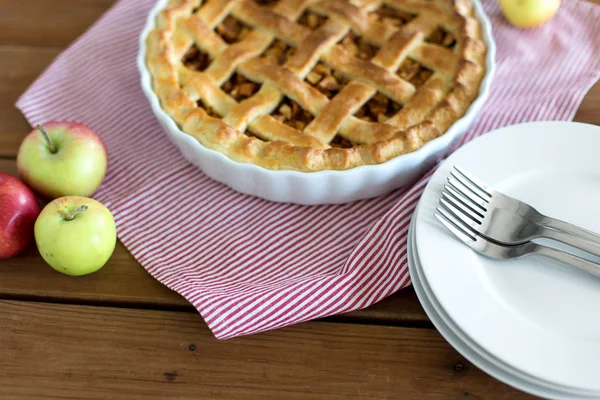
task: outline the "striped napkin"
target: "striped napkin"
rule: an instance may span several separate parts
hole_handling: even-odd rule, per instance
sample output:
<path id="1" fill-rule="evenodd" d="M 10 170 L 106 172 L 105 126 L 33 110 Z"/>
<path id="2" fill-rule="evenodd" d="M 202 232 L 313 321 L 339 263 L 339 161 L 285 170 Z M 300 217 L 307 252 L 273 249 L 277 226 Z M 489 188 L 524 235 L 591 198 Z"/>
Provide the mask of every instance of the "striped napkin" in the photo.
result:
<path id="1" fill-rule="evenodd" d="M 18 101 L 17 105 L 32 125 L 56 119 L 70 119 L 85 123 L 101 135 L 109 151 L 109 170 L 105 181 L 95 197 L 111 209 L 116 219 L 120 239 L 138 261 L 159 281 L 181 294 L 197 308 L 216 337 L 222 339 L 264 331 L 308 320 L 367 307 L 409 284 L 406 254 L 407 230 L 412 211 L 431 173 L 409 189 L 377 198 L 343 205 L 305 206 L 273 203 L 237 193 L 211 180 L 185 161 L 160 128 L 141 90 L 135 61 L 138 37 L 154 0 L 121 0 L 54 62 Z M 556 18 L 539 29 L 525 31 L 512 28 L 503 18 L 494 0 L 484 0 L 484 6 L 493 24 L 498 51 L 498 68 L 491 95 L 478 121 L 464 138 L 463 143 L 494 128 L 523 121 L 571 119 L 588 88 L 597 80 L 600 69 L 600 7 L 580 0 L 565 0 Z"/>

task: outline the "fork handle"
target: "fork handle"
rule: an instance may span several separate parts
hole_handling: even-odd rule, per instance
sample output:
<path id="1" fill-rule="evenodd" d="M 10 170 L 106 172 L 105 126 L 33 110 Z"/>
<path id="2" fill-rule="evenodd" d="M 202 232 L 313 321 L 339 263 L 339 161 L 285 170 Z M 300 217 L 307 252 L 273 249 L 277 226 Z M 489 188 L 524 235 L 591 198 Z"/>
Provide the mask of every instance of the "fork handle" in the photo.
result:
<path id="1" fill-rule="evenodd" d="M 544 236 L 554 239 L 573 246 L 593 254 L 600 257 L 600 235 L 563 221 L 549 217 L 543 217 L 539 224 L 540 225 L 545 228 L 551 228 L 544 231 Z"/>
<path id="2" fill-rule="evenodd" d="M 598 277 L 600 277 L 600 264 L 596 263 L 580 257 L 567 253 L 561 251 L 553 248 L 540 245 L 537 245 L 534 251 L 534 253 L 548 257 L 567 264 L 589 273 Z"/>

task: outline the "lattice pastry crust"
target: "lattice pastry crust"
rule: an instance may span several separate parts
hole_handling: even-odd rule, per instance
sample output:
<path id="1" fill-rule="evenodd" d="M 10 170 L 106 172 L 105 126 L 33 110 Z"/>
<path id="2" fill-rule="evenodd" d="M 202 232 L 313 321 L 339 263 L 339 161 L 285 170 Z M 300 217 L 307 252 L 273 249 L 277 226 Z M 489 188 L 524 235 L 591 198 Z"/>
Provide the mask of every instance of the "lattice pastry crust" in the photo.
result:
<path id="1" fill-rule="evenodd" d="M 380 163 L 413 151 L 442 134 L 463 114 L 476 97 L 485 72 L 486 47 L 470 0 L 232 0 L 172 0 L 158 15 L 155 28 L 147 37 L 147 64 L 153 80 L 153 88 L 163 108 L 185 132 L 207 147 L 218 151 L 237 161 L 255 164 L 266 168 L 311 171 L 352 168 L 363 165 Z"/>

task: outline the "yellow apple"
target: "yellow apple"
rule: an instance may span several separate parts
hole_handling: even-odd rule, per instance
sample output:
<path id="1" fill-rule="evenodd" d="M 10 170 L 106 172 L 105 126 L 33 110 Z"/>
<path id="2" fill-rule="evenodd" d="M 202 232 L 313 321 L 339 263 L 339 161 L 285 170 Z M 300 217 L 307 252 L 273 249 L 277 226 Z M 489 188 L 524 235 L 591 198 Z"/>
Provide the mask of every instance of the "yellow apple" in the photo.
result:
<path id="1" fill-rule="evenodd" d="M 560 0 L 499 0 L 500 7 L 507 20 L 515 26 L 522 28 L 531 28 L 539 26 L 547 21 L 555 15 L 560 5 Z"/>
<path id="2" fill-rule="evenodd" d="M 116 240 L 116 226 L 112 215 L 108 208 L 94 199 L 76 196 L 68 196 L 56 199 L 49 203 L 42 211 L 35 222 L 34 233 L 37 246 L 42 257 L 51 267 L 60 272 L 68 275 L 77 276 L 89 274 L 98 270 L 104 266 L 114 251 Z"/>

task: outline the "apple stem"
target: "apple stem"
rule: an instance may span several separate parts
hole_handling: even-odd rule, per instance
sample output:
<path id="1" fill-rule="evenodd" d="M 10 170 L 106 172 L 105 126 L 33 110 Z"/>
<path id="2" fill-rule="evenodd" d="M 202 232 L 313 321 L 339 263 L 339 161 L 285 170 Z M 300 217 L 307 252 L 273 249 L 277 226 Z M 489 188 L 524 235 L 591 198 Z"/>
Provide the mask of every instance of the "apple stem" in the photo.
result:
<path id="1" fill-rule="evenodd" d="M 85 205 L 81 205 L 76 209 L 66 214 L 65 219 L 65 220 L 70 221 L 74 219 L 76 215 L 87 210 L 89 206 Z"/>
<path id="2" fill-rule="evenodd" d="M 50 152 L 53 154 L 54 154 L 57 152 L 55 147 L 52 142 L 51 142 L 47 133 L 43 125 L 39 124 L 38 123 L 37 127 L 42 134 L 46 141 L 49 147 Z"/>

